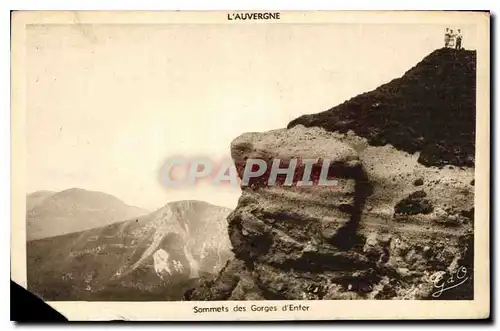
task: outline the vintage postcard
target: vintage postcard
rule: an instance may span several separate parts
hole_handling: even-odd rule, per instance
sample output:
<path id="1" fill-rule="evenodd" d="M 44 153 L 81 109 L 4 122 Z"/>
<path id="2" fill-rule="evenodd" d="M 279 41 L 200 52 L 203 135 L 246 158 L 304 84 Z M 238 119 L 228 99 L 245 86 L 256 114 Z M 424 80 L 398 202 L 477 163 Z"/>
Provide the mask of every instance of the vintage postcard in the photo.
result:
<path id="1" fill-rule="evenodd" d="M 489 205 L 490 85 L 490 23 L 489 12 L 337 12 L 333 11 L 183 12 L 27 12 L 12 12 L 12 279 L 71 320 L 151 320 L 162 321 L 396 319 L 481 319 L 490 315 Z"/>

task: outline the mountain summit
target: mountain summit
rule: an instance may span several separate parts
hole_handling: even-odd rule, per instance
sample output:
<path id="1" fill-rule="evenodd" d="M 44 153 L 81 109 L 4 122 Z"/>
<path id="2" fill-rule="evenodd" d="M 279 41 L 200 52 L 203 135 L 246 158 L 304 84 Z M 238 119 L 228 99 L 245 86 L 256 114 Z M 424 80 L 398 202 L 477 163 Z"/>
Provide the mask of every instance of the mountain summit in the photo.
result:
<path id="1" fill-rule="evenodd" d="M 105 193 L 77 188 L 72 188 L 60 192 L 40 191 L 27 195 L 27 240 L 32 240 L 55 236 L 89 229 L 103 226 L 135 217 L 146 214 L 148 212 L 138 207 L 128 205 L 114 196 Z"/>
<path id="2" fill-rule="evenodd" d="M 398 149 L 411 153 L 420 152 L 419 163 L 430 166 L 452 165 L 474 167 L 475 143 L 476 71 L 476 52 L 472 51 L 443 48 L 433 52 L 399 78 L 381 86 L 374 90 L 357 96 L 341 104 L 321 113 L 301 116 L 289 123 L 288 128 L 298 125 L 309 127 L 321 127 L 328 131 L 344 133 L 351 130 L 359 136 L 367 138 L 371 146 L 392 145 Z"/>

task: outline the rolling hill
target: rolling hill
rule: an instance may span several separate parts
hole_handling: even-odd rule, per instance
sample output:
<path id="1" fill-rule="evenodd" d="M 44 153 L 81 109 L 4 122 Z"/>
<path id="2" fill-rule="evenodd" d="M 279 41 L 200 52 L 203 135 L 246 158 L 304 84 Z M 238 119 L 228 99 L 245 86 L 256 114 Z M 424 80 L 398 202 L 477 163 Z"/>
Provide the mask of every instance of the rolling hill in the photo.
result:
<path id="1" fill-rule="evenodd" d="M 49 191 L 37 191 L 27 196 L 27 241 L 34 240 L 100 227 L 146 214 L 146 210 L 136 207 L 127 205 L 122 201 L 113 196 L 101 192 L 91 191 L 77 188 L 73 188 L 56 193 Z"/>
<path id="2" fill-rule="evenodd" d="M 58 192 L 52 191 L 43 190 L 41 191 L 37 191 L 26 195 L 26 210 L 28 211 L 32 209 L 40 204 L 47 198 L 53 195 Z"/>

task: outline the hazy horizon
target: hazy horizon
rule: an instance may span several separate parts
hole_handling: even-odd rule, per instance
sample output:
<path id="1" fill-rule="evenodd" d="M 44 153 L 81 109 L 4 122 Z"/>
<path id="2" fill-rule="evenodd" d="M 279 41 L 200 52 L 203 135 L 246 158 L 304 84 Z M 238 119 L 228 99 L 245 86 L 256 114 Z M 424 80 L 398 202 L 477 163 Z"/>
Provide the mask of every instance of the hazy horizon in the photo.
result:
<path id="1" fill-rule="evenodd" d="M 110 194 L 130 205 L 153 210 L 175 200 L 200 200 L 216 205 L 234 208 L 240 195 L 239 188 L 203 185 L 182 189 L 165 189 L 158 181 L 158 170 L 166 158 L 175 155 L 209 155 L 216 160 L 229 157 L 229 143 L 243 132 L 264 131 L 286 127 L 289 121 L 301 115 L 323 111 L 399 77 L 434 50 L 443 47 L 445 25 L 383 24 L 321 24 L 195 25 L 96 25 L 31 25 L 27 27 L 26 59 L 27 159 L 27 193 L 44 190 L 57 192 L 74 187 Z M 476 36 L 473 27 L 461 26 L 464 36 L 463 47 L 475 50 Z"/>

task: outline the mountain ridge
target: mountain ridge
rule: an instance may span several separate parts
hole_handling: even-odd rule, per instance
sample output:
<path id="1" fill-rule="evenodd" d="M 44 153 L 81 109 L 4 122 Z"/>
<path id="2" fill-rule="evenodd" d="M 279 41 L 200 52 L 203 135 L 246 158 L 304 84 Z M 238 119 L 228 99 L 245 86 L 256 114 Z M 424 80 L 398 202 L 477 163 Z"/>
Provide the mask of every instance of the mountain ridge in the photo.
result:
<path id="1" fill-rule="evenodd" d="M 145 300 L 172 300 L 181 298 L 184 286 L 191 285 L 201 277 L 215 274 L 232 255 L 227 230 L 226 218 L 231 210 L 200 201 L 189 200 L 169 203 L 149 214 L 97 228 L 28 242 L 28 289 L 40 295 L 47 300 L 84 300 L 95 301 L 124 300 L 128 301 Z"/>
<path id="2" fill-rule="evenodd" d="M 97 191 L 92 191 L 79 188 L 71 188 L 60 192 L 46 193 L 39 191 L 32 193 L 27 196 L 27 210 L 26 214 L 27 222 L 27 241 L 32 240 L 75 232 L 102 226 L 121 221 L 147 213 L 144 209 L 126 204 L 121 200 L 109 194 Z"/>
<path id="3" fill-rule="evenodd" d="M 31 210 L 34 207 L 38 205 L 44 201 L 47 198 L 58 192 L 54 191 L 44 190 L 39 190 L 41 191 L 37 191 L 27 194 L 26 197 L 26 207 L 27 211 Z"/>
<path id="4" fill-rule="evenodd" d="M 402 77 L 394 79 L 369 92 L 363 93 L 323 112 L 298 117 L 288 124 L 288 128 L 298 125 L 309 127 L 317 126 L 331 132 L 345 133 L 351 129 L 356 135 L 367 138 L 371 146 L 392 145 L 398 149 L 411 153 L 420 152 L 419 163 L 430 166 L 452 165 L 473 167 L 475 157 L 476 51 L 443 48 L 435 50 L 414 66 L 405 72 Z"/>

